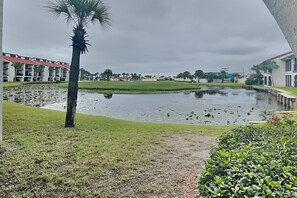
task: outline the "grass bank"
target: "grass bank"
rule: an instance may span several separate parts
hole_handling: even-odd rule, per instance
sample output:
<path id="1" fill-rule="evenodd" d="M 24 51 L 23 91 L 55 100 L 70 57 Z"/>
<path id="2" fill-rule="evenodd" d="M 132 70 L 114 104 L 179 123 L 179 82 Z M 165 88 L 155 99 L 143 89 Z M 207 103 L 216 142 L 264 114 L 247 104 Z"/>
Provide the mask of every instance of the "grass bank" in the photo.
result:
<path id="1" fill-rule="evenodd" d="M 0 197 L 128 197 L 140 197 L 144 196 L 159 197 L 172 197 L 176 195 L 176 189 L 186 175 L 189 174 L 189 170 L 197 168 L 197 162 L 202 161 L 200 153 L 203 148 L 207 148 L 204 142 L 208 139 L 216 137 L 231 127 L 194 126 L 186 125 L 139 123 L 101 117 L 84 115 L 77 115 L 77 128 L 68 130 L 63 127 L 65 113 L 20 105 L 4 101 L 4 141 L 0 143 Z M 196 156 L 189 153 L 190 149 Z"/>
<path id="2" fill-rule="evenodd" d="M 24 84 L 21 82 L 3 82 L 3 87 L 12 87 L 21 86 Z"/>
<path id="3" fill-rule="evenodd" d="M 127 81 L 86 81 L 84 82 L 79 82 L 79 89 L 90 89 L 106 91 L 121 91 L 146 92 L 165 91 L 169 91 L 190 90 L 194 90 L 199 88 L 197 84 L 195 83 L 180 82 L 168 81 L 145 82 L 139 81 L 131 81 L 133 82 Z M 66 88 L 67 87 L 67 83 L 62 83 L 57 85 L 62 88 Z"/>
<path id="4" fill-rule="evenodd" d="M 277 89 L 280 89 L 293 95 L 297 97 L 297 89 L 294 87 L 277 87 Z"/>
<path id="5" fill-rule="evenodd" d="M 198 83 L 199 86 L 205 86 L 220 87 L 225 87 L 236 88 L 240 88 L 246 85 L 243 83 Z"/>

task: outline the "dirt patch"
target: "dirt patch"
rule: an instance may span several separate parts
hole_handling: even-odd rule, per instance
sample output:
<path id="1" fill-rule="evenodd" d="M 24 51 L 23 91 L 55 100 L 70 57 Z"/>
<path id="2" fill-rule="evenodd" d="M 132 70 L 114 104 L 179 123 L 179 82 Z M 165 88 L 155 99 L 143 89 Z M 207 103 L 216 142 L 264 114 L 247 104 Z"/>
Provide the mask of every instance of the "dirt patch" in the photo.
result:
<path id="1" fill-rule="evenodd" d="M 146 170 L 146 175 L 139 175 L 142 179 L 141 183 L 136 184 L 134 191 L 137 189 L 136 197 L 167 197 L 190 198 L 194 198 L 196 194 L 197 176 L 201 171 L 205 160 L 209 157 L 209 149 L 216 144 L 216 137 L 205 136 L 194 134 L 175 134 L 173 135 L 163 136 L 165 144 L 160 147 L 161 153 L 150 168 Z"/>
<path id="2" fill-rule="evenodd" d="M 200 172 L 204 163 L 208 156 L 209 149 L 216 144 L 216 138 L 214 137 L 192 134 L 171 134 L 169 135 L 162 135 L 164 144 L 156 145 L 156 149 L 159 155 L 154 160 L 152 164 L 140 171 L 138 175 L 130 178 L 122 184 L 114 186 L 109 186 L 104 185 L 104 189 L 110 189 L 115 192 L 111 194 L 109 191 L 105 197 L 143 197 L 147 198 L 154 197 L 159 197 L 194 198 L 196 194 L 197 176 Z"/>
<path id="3" fill-rule="evenodd" d="M 196 196 L 197 175 L 201 172 L 204 162 L 209 156 L 209 149 L 216 144 L 216 137 L 196 135 L 195 133 L 190 135 L 174 135 L 168 138 L 167 139 L 167 144 L 171 145 L 175 151 L 172 156 L 167 156 L 172 159 L 169 162 L 174 165 L 175 164 L 182 164 L 182 167 L 178 166 L 178 171 L 177 175 L 180 177 L 181 181 L 176 184 L 176 190 L 177 197 L 184 198 L 192 198 Z"/>

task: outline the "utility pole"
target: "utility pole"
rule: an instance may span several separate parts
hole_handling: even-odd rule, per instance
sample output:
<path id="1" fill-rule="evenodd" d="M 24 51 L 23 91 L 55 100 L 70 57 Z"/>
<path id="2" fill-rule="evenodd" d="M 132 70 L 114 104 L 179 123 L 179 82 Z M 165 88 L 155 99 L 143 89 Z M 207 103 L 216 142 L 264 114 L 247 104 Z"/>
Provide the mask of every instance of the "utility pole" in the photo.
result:
<path id="1" fill-rule="evenodd" d="M 0 54 L 1 52 L 0 59 L 0 141 L 4 140 L 3 139 L 3 115 L 3 109 L 2 105 L 3 97 L 3 54 L 2 47 L 3 29 L 3 0 L 0 0 Z"/>

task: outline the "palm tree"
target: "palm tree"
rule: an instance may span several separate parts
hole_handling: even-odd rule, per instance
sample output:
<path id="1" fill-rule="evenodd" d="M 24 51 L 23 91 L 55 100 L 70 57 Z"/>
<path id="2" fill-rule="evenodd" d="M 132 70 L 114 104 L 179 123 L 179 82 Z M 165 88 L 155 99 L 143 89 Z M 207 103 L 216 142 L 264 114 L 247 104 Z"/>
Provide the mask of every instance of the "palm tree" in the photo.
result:
<path id="1" fill-rule="evenodd" d="M 23 69 L 24 65 L 23 63 L 16 62 L 14 63 L 13 64 L 13 65 L 15 69 L 15 80 L 16 82 L 17 71 L 20 70 L 18 71 L 23 71 L 24 67 Z"/>
<path id="2" fill-rule="evenodd" d="M 273 82 L 272 75 L 272 71 L 279 68 L 279 67 L 275 61 L 271 60 L 267 60 L 265 61 L 260 64 L 261 70 L 264 70 L 262 71 L 267 72 L 271 74 L 271 79 L 272 87 L 274 83 Z"/>
<path id="3" fill-rule="evenodd" d="M 43 72 L 45 67 L 44 65 L 38 65 L 40 66 L 35 66 L 34 68 L 34 72 L 36 77 L 36 81 L 38 81 L 38 79 L 40 72 Z"/>
<path id="4" fill-rule="evenodd" d="M 256 72 L 256 77 L 258 81 L 258 85 L 259 85 L 261 80 L 263 77 L 262 73 L 260 72 L 263 70 L 263 66 L 260 64 L 256 64 L 258 65 L 252 65 L 254 66 L 250 69 Z"/>
<path id="5" fill-rule="evenodd" d="M 102 27 L 110 25 L 110 20 L 108 12 L 108 8 L 103 4 L 101 0 L 55 0 L 55 3 L 51 2 L 46 6 L 52 13 L 58 17 L 62 15 L 66 18 L 66 23 L 73 22 L 75 25 L 73 31 L 74 35 L 72 37 L 72 57 L 70 69 L 70 74 L 68 87 L 67 108 L 66 118 L 65 123 L 65 127 L 75 127 L 75 118 L 77 102 L 78 84 L 79 73 L 80 63 L 80 55 L 85 53 L 88 51 L 87 47 L 89 44 L 87 39 L 87 33 L 85 27 L 90 23 L 96 24 L 94 23 L 98 22 Z"/>

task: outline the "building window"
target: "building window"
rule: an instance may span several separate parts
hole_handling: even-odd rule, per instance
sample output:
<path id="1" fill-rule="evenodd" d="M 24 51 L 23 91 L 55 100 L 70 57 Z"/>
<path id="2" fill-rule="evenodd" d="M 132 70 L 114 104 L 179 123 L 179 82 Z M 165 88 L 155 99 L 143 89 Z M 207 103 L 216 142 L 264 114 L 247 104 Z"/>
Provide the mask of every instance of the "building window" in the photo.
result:
<path id="1" fill-rule="evenodd" d="M 295 58 L 294 57 L 295 62 L 294 60 L 294 71 L 297 71 L 297 59 Z"/>
<path id="2" fill-rule="evenodd" d="M 286 60 L 286 65 L 285 70 L 286 72 L 291 71 L 291 60 Z"/>
<path id="3" fill-rule="evenodd" d="M 286 75 L 285 80 L 286 78 L 286 86 L 291 87 L 292 85 L 292 76 L 290 75 Z"/>

